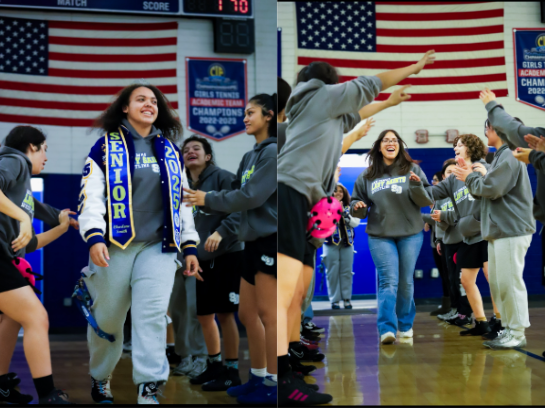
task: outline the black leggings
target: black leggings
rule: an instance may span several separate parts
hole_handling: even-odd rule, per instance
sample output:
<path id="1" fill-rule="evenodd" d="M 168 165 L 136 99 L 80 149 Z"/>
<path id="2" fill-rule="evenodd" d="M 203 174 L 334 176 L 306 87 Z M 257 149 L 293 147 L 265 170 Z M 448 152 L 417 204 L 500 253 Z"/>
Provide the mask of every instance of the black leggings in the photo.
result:
<path id="1" fill-rule="evenodd" d="M 449 286 L 450 286 L 447 266 L 446 262 L 446 258 L 443 246 L 444 244 L 441 243 L 441 251 L 443 255 L 439 255 L 435 246 L 433 249 L 433 255 L 435 263 L 440 275 L 442 282 L 443 297 L 450 297 L 450 290 Z"/>

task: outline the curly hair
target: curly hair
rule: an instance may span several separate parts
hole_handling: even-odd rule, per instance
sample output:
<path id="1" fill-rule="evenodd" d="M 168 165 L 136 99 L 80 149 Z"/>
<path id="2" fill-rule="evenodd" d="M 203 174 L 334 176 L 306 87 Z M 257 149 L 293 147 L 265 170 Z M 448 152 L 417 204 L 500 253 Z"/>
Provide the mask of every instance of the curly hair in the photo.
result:
<path id="1" fill-rule="evenodd" d="M 343 207 L 349 206 L 351 198 L 349 193 L 345 186 L 340 183 L 339 183 L 336 185 L 335 192 L 339 186 L 340 187 L 343 193 L 342 203 Z"/>
<path id="2" fill-rule="evenodd" d="M 478 161 L 486 157 L 487 152 L 487 148 L 483 141 L 477 136 L 473 134 L 464 134 L 455 138 L 453 144 L 454 148 L 460 140 L 467 149 L 467 154 L 470 158 L 472 162 Z"/>

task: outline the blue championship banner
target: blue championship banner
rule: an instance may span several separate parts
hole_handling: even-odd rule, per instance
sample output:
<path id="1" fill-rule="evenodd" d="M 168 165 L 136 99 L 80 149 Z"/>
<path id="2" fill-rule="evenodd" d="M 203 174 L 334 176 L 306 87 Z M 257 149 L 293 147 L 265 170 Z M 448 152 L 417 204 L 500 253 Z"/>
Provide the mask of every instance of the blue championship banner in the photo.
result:
<path id="1" fill-rule="evenodd" d="M 106 135 L 106 176 L 108 197 L 109 229 L 110 241 L 124 250 L 135 237 L 135 233 L 132 209 L 132 188 L 129 161 L 129 155 L 124 135 L 120 128 L 118 132 L 113 132 Z"/>
<path id="2" fill-rule="evenodd" d="M 178 251 L 180 251 L 181 239 L 181 228 L 180 203 L 183 179 L 182 178 L 182 170 L 179 164 L 179 160 L 171 142 L 165 138 L 165 165 L 168 175 L 171 216 L 173 223 L 173 237 Z"/>
<path id="3" fill-rule="evenodd" d="M 516 100 L 520 102 L 545 111 L 545 29 L 533 28 L 515 28 L 513 32 L 514 55 L 515 69 L 515 90 Z"/>
<path id="4" fill-rule="evenodd" d="M 196 133 L 217 141 L 220 141 L 245 132 L 244 113 L 247 102 L 247 61 L 243 59 L 219 59 L 197 58 L 186 58 L 187 98 L 187 117 L 188 129 Z"/>

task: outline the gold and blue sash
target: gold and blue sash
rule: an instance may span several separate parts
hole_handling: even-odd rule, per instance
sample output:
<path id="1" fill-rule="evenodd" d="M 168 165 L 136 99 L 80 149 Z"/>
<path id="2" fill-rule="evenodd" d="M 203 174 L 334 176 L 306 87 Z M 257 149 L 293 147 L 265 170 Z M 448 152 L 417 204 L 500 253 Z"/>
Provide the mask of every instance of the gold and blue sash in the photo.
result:
<path id="1" fill-rule="evenodd" d="M 109 229 L 110 242 L 124 249 L 128 246 L 135 236 L 134 221 L 132 207 L 132 187 L 128 147 L 123 133 L 120 128 L 118 132 L 112 132 L 105 135 L 106 159 L 106 177 L 108 197 Z"/>
<path id="2" fill-rule="evenodd" d="M 181 192 L 183 179 L 182 178 L 182 171 L 176 150 L 168 139 L 164 138 L 165 146 L 165 167 L 168 175 L 170 206 L 172 223 L 173 239 L 178 251 L 180 251 L 181 239 L 181 230 L 182 226 L 181 215 Z"/>

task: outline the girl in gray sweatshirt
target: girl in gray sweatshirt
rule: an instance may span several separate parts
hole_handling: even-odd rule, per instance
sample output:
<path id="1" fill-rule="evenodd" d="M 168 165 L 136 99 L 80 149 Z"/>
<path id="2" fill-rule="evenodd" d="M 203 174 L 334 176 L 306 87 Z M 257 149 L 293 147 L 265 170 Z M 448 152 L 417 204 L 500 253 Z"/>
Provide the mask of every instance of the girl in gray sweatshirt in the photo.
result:
<path id="1" fill-rule="evenodd" d="M 369 153 L 369 167 L 357 179 L 351 201 L 351 215 L 362 219 L 368 216 L 367 230 L 370 251 L 378 274 L 378 316 L 377 321 L 381 344 L 394 343 L 398 329 L 400 337 L 405 338 L 414 336 L 412 328 L 415 315 L 413 276 L 415 264 L 423 242 L 423 222 L 419 208 L 433 205 L 433 199 L 425 187 L 429 186 L 426 176 L 405 150 L 404 143 L 398 133 L 393 130 L 384 130 L 379 136 Z"/>
<path id="2" fill-rule="evenodd" d="M 476 320 L 475 327 L 469 330 L 461 331 L 461 335 L 481 336 L 490 332 L 491 330 L 485 316 L 481 295 L 475 281 L 481 267 L 486 277 L 488 277 L 488 255 L 487 242 L 482 239 L 481 232 L 480 214 L 481 206 L 481 200 L 470 194 L 464 182 L 451 175 L 436 186 L 428 187 L 436 200 L 451 198 L 456 213 L 458 227 L 464 239 L 457 251 L 457 265 L 462 271 L 461 281 Z M 489 166 L 483 159 L 486 155 L 487 150 L 480 138 L 472 134 L 464 134 L 455 139 L 453 145 L 457 160 L 462 160 L 475 170 L 485 173 Z M 460 325 L 471 323 L 471 310 L 460 311 L 457 319 L 447 321 Z"/>

